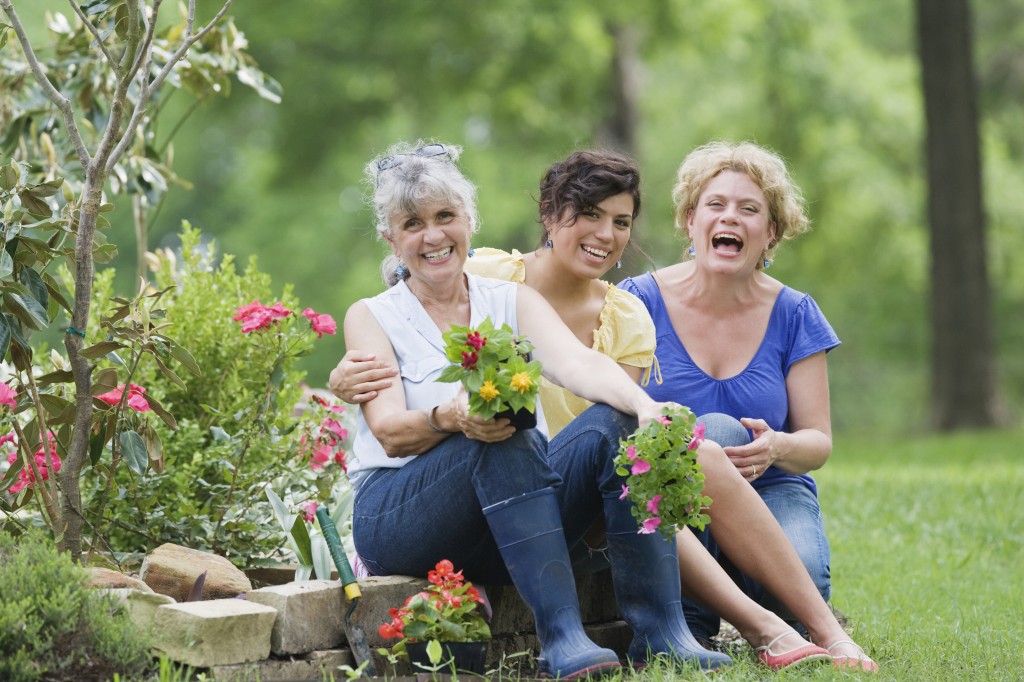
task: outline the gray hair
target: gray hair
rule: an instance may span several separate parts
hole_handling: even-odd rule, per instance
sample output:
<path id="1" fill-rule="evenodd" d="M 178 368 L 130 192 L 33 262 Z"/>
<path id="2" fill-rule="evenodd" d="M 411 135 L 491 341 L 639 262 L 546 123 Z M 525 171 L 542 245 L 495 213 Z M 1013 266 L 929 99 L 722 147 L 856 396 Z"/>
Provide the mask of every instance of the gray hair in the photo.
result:
<path id="1" fill-rule="evenodd" d="M 437 143 L 428 143 L 420 140 L 413 144 L 401 142 L 390 147 L 385 154 L 375 158 L 366 165 L 364 172 L 371 188 L 370 200 L 374 213 L 378 238 L 391 237 L 390 219 L 395 216 L 412 214 L 425 204 L 439 201 L 460 207 L 468 217 L 472 234 L 479 230 L 479 218 L 476 205 L 476 188 L 461 172 L 456 164 L 462 150 L 459 146 Z M 381 263 L 381 276 L 387 286 L 392 286 L 400 280 L 396 271 L 401 261 L 390 253 Z"/>

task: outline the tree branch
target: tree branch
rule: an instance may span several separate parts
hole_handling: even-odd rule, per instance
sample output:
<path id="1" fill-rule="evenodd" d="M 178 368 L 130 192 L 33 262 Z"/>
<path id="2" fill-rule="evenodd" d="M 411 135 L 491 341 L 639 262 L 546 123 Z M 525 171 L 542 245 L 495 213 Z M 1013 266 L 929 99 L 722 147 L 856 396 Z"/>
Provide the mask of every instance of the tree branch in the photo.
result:
<path id="1" fill-rule="evenodd" d="M 93 35 L 100 50 L 102 51 L 112 68 L 116 69 L 117 65 L 117 60 L 110 53 L 94 24 L 88 19 L 75 0 L 68 0 L 70 5 L 89 32 Z"/>
<path id="2" fill-rule="evenodd" d="M 8 17 L 21 45 L 24 54 L 35 77 L 50 101 L 60 110 L 69 136 L 76 150 L 79 160 L 83 167 L 88 167 L 92 159 L 81 136 L 74 118 L 74 112 L 70 100 L 62 95 L 48 78 L 32 47 L 19 17 L 13 7 L 11 0 L 0 0 L 0 6 Z"/>

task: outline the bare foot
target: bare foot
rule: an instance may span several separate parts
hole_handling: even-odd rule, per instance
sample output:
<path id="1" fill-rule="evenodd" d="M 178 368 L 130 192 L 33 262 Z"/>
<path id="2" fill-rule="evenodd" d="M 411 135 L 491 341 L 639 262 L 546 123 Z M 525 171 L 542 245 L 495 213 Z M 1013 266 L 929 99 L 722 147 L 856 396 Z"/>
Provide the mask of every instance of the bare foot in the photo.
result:
<path id="1" fill-rule="evenodd" d="M 838 668 L 849 668 L 874 673 L 879 671 L 877 663 L 867 656 L 861 647 L 851 640 L 847 639 L 841 639 L 832 643 L 826 648 L 833 658 L 834 666 Z"/>

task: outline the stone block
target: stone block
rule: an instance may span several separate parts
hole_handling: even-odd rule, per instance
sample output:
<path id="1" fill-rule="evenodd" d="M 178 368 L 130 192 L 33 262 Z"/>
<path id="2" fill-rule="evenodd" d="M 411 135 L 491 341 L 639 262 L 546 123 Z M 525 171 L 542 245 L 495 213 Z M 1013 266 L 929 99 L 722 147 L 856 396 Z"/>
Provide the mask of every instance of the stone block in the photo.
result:
<path id="1" fill-rule="evenodd" d="M 271 652 L 276 656 L 305 653 L 316 650 L 334 649 L 346 642 L 343 617 L 347 605 L 339 581 L 310 580 L 260 588 L 246 595 L 249 602 L 263 604 L 275 608 L 278 613 L 271 636 Z"/>
<path id="2" fill-rule="evenodd" d="M 153 592 L 147 587 L 146 591 L 129 588 L 104 589 L 99 591 L 109 596 L 123 607 L 138 630 L 148 633 L 152 632 L 156 610 L 161 606 L 175 603 L 174 598 Z"/>
<path id="3" fill-rule="evenodd" d="M 228 598 L 247 593 L 252 589 L 251 583 L 244 573 L 224 558 L 211 553 L 167 543 L 154 549 L 144 560 L 140 574 L 143 581 L 156 592 L 173 597 L 176 601 L 184 602 L 197 578 L 205 572 L 203 599 Z"/>
<path id="4" fill-rule="evenodd" d="M 344 672 L 339 669 L 343 666 L 356 667 L 351 652 L 347 649 L 334 649 L 312 652 L 302 656 L 295 656 L 282 659 L 269 659 L 253 663 L 211 666 L 208 671 L 208 678 L 220 682 L 249 682 L 256 680 L 263 682 L 295 682 L 300 681 L 318 682 L 329 679 L 341 680 L 345 679 Z"/>
<path id="5" fill-rule="evenodd" d="M 154 617 L 155 640 L 154 649 L 176 661 L 196 667 L 206 667 L 251 662 L 266 659 L 270 653 L 271 630 L 278 613 L 274 608 L 240 599 L 221 599 L 159 606 Z"/>

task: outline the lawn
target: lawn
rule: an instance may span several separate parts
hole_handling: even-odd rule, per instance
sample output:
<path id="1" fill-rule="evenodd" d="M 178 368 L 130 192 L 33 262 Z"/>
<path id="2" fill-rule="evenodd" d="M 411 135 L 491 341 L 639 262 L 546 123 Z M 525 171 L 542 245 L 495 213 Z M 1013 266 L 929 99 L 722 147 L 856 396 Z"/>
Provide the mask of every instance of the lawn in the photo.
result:
<path id="1" fill-rule="evenodd" d="M 831 461 L 817 476 L 832 549 L 833 603 L 850 617 L 857 639 L 882 666 L 876 680 L 1009 680 L 1024 677 L 1024 430 L 1011 430 L 899 439 L 879 439 L 864 435 L 837 437 Z M 748 647 L 736 654 L 737 665 L 714 677 L 718 681 L 770 679 L 778 676 L 755 664 Z M 868 676 L 822 668 L 781 674 L 785 679 L 854 679 Z M 680 676 L 651 671 L 645 679 L 667 679 Z"/>

